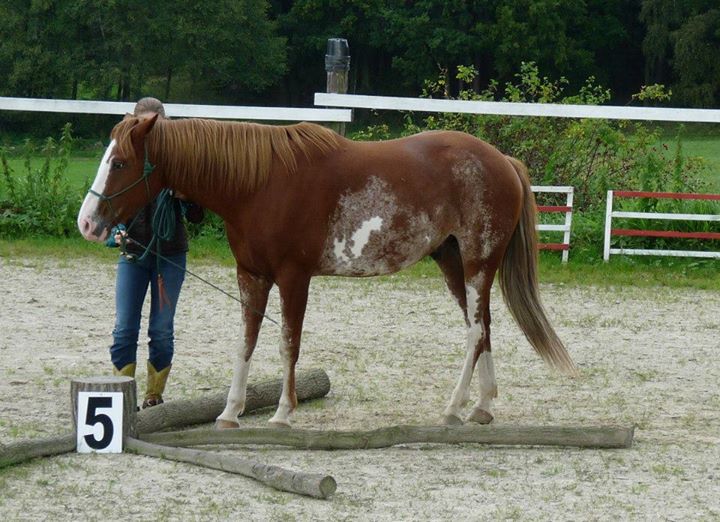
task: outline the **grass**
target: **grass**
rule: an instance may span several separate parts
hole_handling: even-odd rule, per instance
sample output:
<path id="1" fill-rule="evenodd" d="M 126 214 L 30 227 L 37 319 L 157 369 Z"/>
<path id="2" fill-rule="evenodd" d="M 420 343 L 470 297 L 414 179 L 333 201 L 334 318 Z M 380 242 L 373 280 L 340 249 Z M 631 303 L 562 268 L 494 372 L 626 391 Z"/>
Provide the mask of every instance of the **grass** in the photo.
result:
<path id="1" fill-rule="evenodd" d="M 717 125 L 696 124 L 676 125 L 666 124 L 663 128 L 661 140 L 657 145 L 666 144 L 668 148 L 668 154 L 673 155 L 676 149 L 676 138 L 679 132 L 681 137 L 682 149 L 686 156 L 694 158 L 701 158 L 708 165 L 708 179 L 711 191 L 720 192 L 720 135 Z"/>
<path id="2" fill-rule="evenodd" d="M 540 279 L 542 283 L 573 286 L 592 285 L 604 287 L 624 286 L 645 288 L 652 287 L 693 288 L 707 290 L 720 290 L 720 260 L 695 260 L 687 258 L 670 258 L 615 256 L 607 263 L 583 259 L 574 259 L 571 251 L 570 262 L 565 265 L 561 263 L 559 254 L 547 252 L 540 253 Z M 91 258 L 114 263 L 118 252 L 98 244 L 88 242 L 79 237 L 68 238 L 36 237 L 17 240 L 0 239 L 0 257 L 9 260 L 48 257 L 71 259 Z M 189 266 L 207 263 L 215 263 L 230 267 L 234 266 L 233 258 L 226 241 L 203 237 L 192 239 L 188 261 Z M 441 279 L 442 275 L 434 262 L 426 258 L 412 267 L 390 276 L 383 276 L 385 280 L 401 282 L 410 279 Z"/>
<path id="3" fill-rule="evenodd" d="M 67 179 L 71 189 L 76 190 L 80 193 L 90 184 L 95 177 L 100 159 L 100 157 L 85 157 L 73 156 L 70 161 L 67 172 Z M 24 175 L 27 171 L 25 167 L 25 159 L 17 157 L 10 157 L 7 162 L 16 176 Z M 34 156 L 31 160 L 31 165 L 33 169 L 40 168 L 43 158 Z M 3 188 L 3 183 L 0 183 L 0 192 Z"/>

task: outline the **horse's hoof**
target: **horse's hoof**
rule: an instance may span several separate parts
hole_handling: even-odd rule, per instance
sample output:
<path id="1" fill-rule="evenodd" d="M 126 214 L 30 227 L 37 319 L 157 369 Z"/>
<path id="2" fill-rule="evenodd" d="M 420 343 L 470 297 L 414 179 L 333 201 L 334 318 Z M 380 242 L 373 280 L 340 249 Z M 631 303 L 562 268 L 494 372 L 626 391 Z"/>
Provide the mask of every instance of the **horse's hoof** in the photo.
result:
<path id="1" fill-rule="evenodd" d="M 492 422 L 494 418 L 492 414 L 484 410 L 479 408 L 475 408 L 467 418 L 467 422 L 472 422 L 482 424 L 488 424 Z"/>
<path id="2" fill-rule="evenodd" d="M 462 425 L 463 423 L 462 419 L 456 415 L 452 414 L 445 414 L 442 418 L 442 423 L 445 425 Z"/>
<path id="3" fill-rule="evenodd" d="M 237 429 L 240 427 L 239 423 L 226 420 L 222 419 L 217 419 L 215 423 L 215 428 L 219 430 L 230 429 Z"/>
<path id="4" fill-rule="evenodd" d="M 291 429 L 291 424 L 287 421 L 283 421 L 272 420 L 268 421 L 268 425 L 269 424 L 271 428 L 284 429 Z"/>

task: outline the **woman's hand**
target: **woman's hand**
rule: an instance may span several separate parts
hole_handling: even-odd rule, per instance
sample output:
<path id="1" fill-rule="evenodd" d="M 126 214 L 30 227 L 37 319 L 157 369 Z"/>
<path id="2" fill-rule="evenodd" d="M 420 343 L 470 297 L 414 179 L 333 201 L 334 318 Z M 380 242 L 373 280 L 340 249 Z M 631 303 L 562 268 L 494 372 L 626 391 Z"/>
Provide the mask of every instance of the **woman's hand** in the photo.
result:
<path id="1" fill-rule="evenodd" d="M 123 238 L 127 238 L 128 234 L 127 234 L 126 230 L 118 230 L 114 236 L 115 240 L 115 244 L 119 246 L 123 244 Z M 125 241 L 130 241 L 126 239 L 125 239 Z"/>

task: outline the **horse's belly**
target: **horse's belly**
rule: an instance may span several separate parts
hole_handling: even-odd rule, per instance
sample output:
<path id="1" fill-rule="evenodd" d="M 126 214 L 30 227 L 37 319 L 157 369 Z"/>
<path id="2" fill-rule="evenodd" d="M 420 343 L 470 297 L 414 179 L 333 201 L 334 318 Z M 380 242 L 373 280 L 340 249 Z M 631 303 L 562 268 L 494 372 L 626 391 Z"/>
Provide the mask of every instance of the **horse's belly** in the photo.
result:
<path id="1" fill-rule="evenodd" d="M 373 178 L 362 191 L 350 194 L 341 198 L 329 224 L 328 233 L 319 267 L 319 274 L 326 275 L 366 276 L 394 273 L 416 262 L 436 248 L 446 238 L 438 214 L 442 211 L 420 210 L 402 204 L 381 179 Z"/>
<path id="2" fill-rule="evenodd" d="M 432 251 L 438 242 L 437 238 L 428 234 L 421 234 L 401 237 L 394 233 L 382 236 L 382 228 L 376 228 L 380 223 L 379 219 L 372 218 L 365 222 L 352 234 L 348 236 L 341 236 L 333 238 L 324 252 L 320 268 L 320 275 L 366 276 L 391 274 L 413 264 Z"/>

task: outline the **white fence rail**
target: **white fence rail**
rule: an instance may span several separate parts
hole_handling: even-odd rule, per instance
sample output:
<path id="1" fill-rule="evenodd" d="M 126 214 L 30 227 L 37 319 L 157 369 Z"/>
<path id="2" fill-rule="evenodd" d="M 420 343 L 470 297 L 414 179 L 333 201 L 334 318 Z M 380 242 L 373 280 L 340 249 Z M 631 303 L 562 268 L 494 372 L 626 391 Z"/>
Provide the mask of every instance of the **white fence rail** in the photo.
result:
<path id="1" fill-rule="evenodd" d="M 314 100 L 316 106 L 428 112 L 484 114 L 519 116 L 543 116 L 552 117 L 666 121 L 720 123 L 720 110 L 706 109 L 657 108 L 641 107 L 573 105 L 566 104 L 522 103 L 433 99 L 320 93 L 316 93 Z"/>
<path id="2" fill-rule="evenodd" d="M 352 122 L 352 112 L 348 109 L 297 108 L 279 107 L 233 106 L 179 104 L 167 103 L 164 108 L 169 117 L 197 117 L 219 119 L 282 121 Z M 135 104 L 131 102 L 120 102 L 24 98 L 0 97 L 0 110 L 17 111 L 91 114 L 110 114 L 123 115 L 127 113 L 132 113 Z"/>

